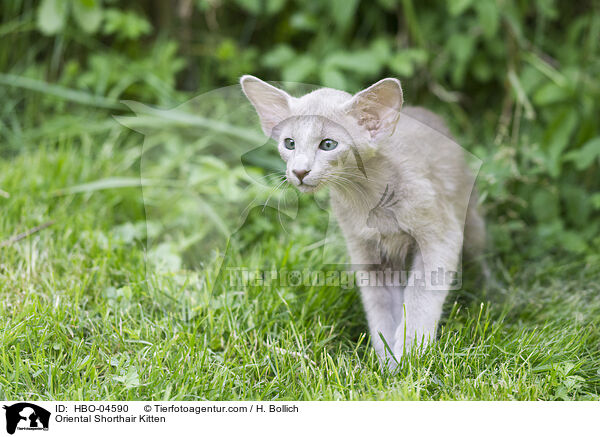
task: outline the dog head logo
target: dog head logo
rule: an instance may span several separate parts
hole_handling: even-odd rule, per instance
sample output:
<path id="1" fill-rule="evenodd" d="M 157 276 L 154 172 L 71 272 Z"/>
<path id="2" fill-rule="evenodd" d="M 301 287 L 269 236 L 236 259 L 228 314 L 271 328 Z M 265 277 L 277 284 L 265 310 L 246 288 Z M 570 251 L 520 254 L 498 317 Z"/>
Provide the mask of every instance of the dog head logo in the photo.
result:
<path id="1" fill-rule="evenodd" d="M 6 429 L 9 434 L 14 434 L 17 428 L 20 430 L 48 430 L 51 413 L 45 409 L 34 404 L 22 402 L 3 407 L 6 411 Z"/>
<path id="2" fill-rule="evenodd" d="M 329 193 L 315 189 L 325 184 L 366 203 L 358 208 L 346 203 L 346 209 L 360 212 L 355 218 L 369 227 L 375 244 L 382 243 L 382 237 L 400 234 L 396 202 L 406 196 L 397 184 L 381 187 L 379 203 L 374 207 L 364 192 L 364 183 L 376 176 L 377 166 L 371 161 L 375 150 L 374 137 L 360 128 L 361 122 L 378 129 L 368 113 L 353 107 L 329 111 L 330 105 L 313 105 L 311 98 L 291 96 L 318 96 L 316 87 L 303 84 L 285 84 L 290 94 L 256 79 L 247 79 L 250 90 L 243 91 L 237 86 L 216 89 L 169 109 L 154 108 L 137 102 L 124 102 L 136 115 L 115 118 L 123 125 L 144 135 L 143 145 L 139 152 L 140 179 L 145 212 L 145 221 L 122 230 L 123 241 L 146 240 L 146 274 L 161 277 L 168 281 L 186 281 L 186 287 L 212 288 L 227 278 L 243 285 L 247 281 L 242 278 L 245 267 L 237 265 L 238 259 L 233 255 L 261 238 L 266 229 L 284 237 L 295 221 L 301 226 L 301 208 L 307 207 L 319 214 L 311 238 L 301 253 L 309 252 L 327 269 L 356 270 L 340 261 L 346 258 L 346 248 L 339 223 L 330 212 Z M 454 157 L 466 156 L 476 174 L 482 163 L 452 139 L 441 122 L 418 111 L 405 110 L 402 115 L 404 126 L 429 138 L 436 146 L 436 155 Z M 303 109 L 290 114 L 266 104 L 267 126 L 257 122 L 257 110 L 246 91 L 256 97 L 257 90 L 268 96 L 278 96 L 307 102 Z M 464 222 L 475 179 L 473 175 L 454 188 L 459 221 Z M 382 107 L 391 124 L 400 116 L 396 109 Z M 381 253 L 376 255 L 367 264 L 381 264 Z M 295 161 L 302 155 L 311 159 L 305 163 Z M 271 114 L 278 124 L 272 125 Z"/>

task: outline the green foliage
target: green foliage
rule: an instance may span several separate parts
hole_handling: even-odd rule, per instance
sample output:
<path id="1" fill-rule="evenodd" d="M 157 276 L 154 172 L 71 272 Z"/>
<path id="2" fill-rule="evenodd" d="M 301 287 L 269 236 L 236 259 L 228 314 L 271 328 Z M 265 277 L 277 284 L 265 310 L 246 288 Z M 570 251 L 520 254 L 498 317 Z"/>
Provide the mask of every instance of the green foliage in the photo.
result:
<path id="1" fill-rule="evenodd" d="M 103 8 L 102 0 L 43 0 L 37 10 L 37 27 L 44 35 L 55 35 L 65 31 L 66 26 L 71 18 L 74 23 L 74 27 L 88 34 L 94 34 L 102 28 L 102 33 L 106 35 L 114 35 L 119 39 L 136 39 L 149 33 L 151 29 L 150 23 L 143 17 L 130 10 L 122 11 L 116 8 Z"/>
<path id="2" fill-rule="evenodd" d="M 0 4 L 0 241 L 52 219 L 56 224 L 20 243 L 0 248 L 0 281 L 3 325 L 0 391 L 5 398 L 30 393 L 45 399 L 61 398 L 252 399 L 598 399 L 598 272 L 600 261 L 600 17 L 598 1 L 516 0 L 333 0 L 206 0 L 167 2 L 136 2 L 113 0 L 16 0 Z M 146 180 L 140 181 L 142 136 L 118 124 L 112 117 L 132 115 L 124 100 L 172 108 L 204 92 L 237 83 L 241 74 L 255 74 L 267 80 L 304 82 L 356 91 L 387 75 L 401 78 L 407 104 L 427 106 L 445 117 L 460 144 L 483 160 L 478 185 L 493 241 L 492 264 L 503 285 L 486 291 L 469 284 L 449 307 L 449 316 L 437 348 L 412 358 L 399 378 L 383 375 L 361 332 L 366 330 L 355 291 L 323 288 L 229 290 L 226 286 L 206 287 L 217 267 L 208 260 L 203 273 L 185 271 L 197 238 L 227 236 L 234 204 L 269 198 L 286 201 L 267 177 L 281 165 L 274 149 L 264 148 L 240 164 L 241 145 L 263 140 L 255 125 L 250 130 L 219 104 L 166 115 L 149 110 L 125 124 L 139 130 L 151 127 L 159 131 L 146 142 Z M 306 212 L 281 236 L 271 216 L 252 216 L 231 255 L 233 263 L 260 268 L 291 265 L 318 269 L 318 259 L 293 247 L 307 247 L 324 224 L 323 213 L 303 196 L 297 200 Z M 138 183 L 148 184 L 162 221 L 147 220 Z M 146 275 L 143 241 L 148 237 L 159 241 L 147 253 L 151 274 Z M 219 127 L 221 136 L 191 135 L 209 125 Z M 184 190 L 187 201 L 167 203 Z M 188 145 L 211 152 L 199 158 Z M 205 220 L 196 221 L 190 211 L 201 212 Z"/>
<path id="3" fill-rule="evenodd" d="M 176 8 L 97 0 L 42 0 L 32 11 L 26 2 L 3 6 L 6 53 L 0 60 L 5 72 L 38 80 L 37 90 L 51 89 L 53 83 L 115 102 L 125 99 L 170 106 L 187 98 L 180 89 L 207 89 L 236 83 L 240 75 L 249 73 L 276 80 L 313 83 L 355 91 L 389 74 L 403 79 L 407 104 L 424 104 L 444 114 L 452 126 L 458 141 L 485 161 L 479 184 L 500 247 L 505 250 L 525 247 L 534 251 L 560 250 L 594 253 L 600 250 L 597 239 L 600 210 L 595 201 L 600 191 L 600 132 L 597 119 L 600 112 L 600 84 L 597 79 L 600 66 L 600 14 L 594 1 L 576 5 L 548 0 L 524 1 L 468 0 L 413 2 L 318 1 L 307 3 L 294 0 L 238 0 L 226 2 L 198 1 L 175 13 Z M 6 90 L 36 104 L 43 113 L 57 106 L 55 97 L 45 97 L 39 102 L 35 94 Z M 36 55 L 24 59 L 8 46 L 27 48 Z M 9 130 L 10 142 L 23 141 L 18 131 Z M 5 115 L 9 127 L 13 115 Z M 59 109 L 66 103 L 59 98 Z"/>

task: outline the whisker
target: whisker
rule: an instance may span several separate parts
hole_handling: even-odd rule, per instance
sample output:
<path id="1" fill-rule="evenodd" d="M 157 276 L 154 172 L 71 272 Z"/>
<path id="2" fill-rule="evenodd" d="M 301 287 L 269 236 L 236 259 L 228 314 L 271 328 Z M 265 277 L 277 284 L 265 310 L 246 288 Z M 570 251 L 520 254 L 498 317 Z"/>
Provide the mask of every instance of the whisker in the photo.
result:
<path id="1" fill-rule="evenodd" d="M 284 224 L 283 223 L 281 216 L 282 214 L 280 206 L 281 199 L 282 198 L 278 199 L 278 220 L 284 232 L 287 234 L 288 232 Z M 285 194 L 285 189 L 286 191 L 289 187 L 289 186 L 285 188 L 283 197 L 284 201 L 284 208 L 288 207 L 287 206 L 287 198 Z"/>
<path id="2" fill-rule="evenodd" d="M 252 177 L 253 180 L 257 182 L 262 183 L 269 180 L 268 178 L 272 178 L 274 182 L 276 182 L 280 181 L 286 177 L 284 172 L 273 172 L 256 178 Z M 246 191 L 255 185 L 251 184 L 250 184 L 243 190 Z"/>
<path id="3" fill-rule="evenodd" d="M 350 189 L 359 194 L 360 197 L 366 206 L 370 203 L 368 194 L 365 191 L 364 187 L 352 180 L 341 176 L 332 174 L 331 177 L 326 178 L 326 180 L 342 190 L 346 191 Z"/>
<path id="4" fill-rule="evenodd" d="M 272 189 L 263 206 L 262 212 L 264 212 L 265 209 L 269 202 L 269 201 L 271 198 L 286 181 L 287 180 L 283 180 L 276 186 Z"/>
<path id="5" fill-rule="evenodd" d="M 261 193 L 259 193 L 252 199 L 248 205 L 242 212 L 242 216 L 253 207 L 258 200 L 258 198 Z M 284 182 L 285 182 L 285 174 L 281 175 L 283 176 L 279 176 L 276 180 L 281 180 L 280 184 Z M 259 180 L 265 177 L 272 175 L 273 175 L 280 173 L 284 173 L 282 172 L 274 172 L 276 173 L 271 173 L 262 177 L 262 178 L 258 178 Z M 268 200 L 267 198 L 267 203 L 270 197 L 271 193 L 273 193 L 274 188 L 271 188 L 270 194 Z M 244 191 L 248 191 L 247 190 L 254 185 L 248 185 L 250 186 L 246 187 Z M 276 186 L 275 189 L 277 188 Z M 264 212 L 264 207 L 263 210 Z"/>

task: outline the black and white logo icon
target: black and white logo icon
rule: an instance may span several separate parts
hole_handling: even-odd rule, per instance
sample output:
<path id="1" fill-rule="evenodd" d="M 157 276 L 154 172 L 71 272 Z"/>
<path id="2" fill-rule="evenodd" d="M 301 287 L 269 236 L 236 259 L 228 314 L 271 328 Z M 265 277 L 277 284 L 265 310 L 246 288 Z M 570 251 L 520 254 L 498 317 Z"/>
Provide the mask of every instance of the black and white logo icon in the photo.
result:
<path id="1" fill-rule="evenodd" d="M 2 407 L 6 410 L 6 429 L 9 434 L 14 434 L 16 430 L 48 430 L 51 413 L 43 408 L 31 403 L 22 402 L 7 406 Z"/>

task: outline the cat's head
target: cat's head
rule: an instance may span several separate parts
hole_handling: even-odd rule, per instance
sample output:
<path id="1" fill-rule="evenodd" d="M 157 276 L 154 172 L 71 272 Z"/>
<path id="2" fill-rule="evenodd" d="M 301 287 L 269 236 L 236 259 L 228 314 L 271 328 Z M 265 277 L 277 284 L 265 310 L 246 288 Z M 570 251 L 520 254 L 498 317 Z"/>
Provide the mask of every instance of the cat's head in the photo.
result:
<path id="1" fill-rule="evenodd" d="M 365 173 L 362 162 L 370 158 L 380 142 L 392 134 L 397 123 L 403 99 L 400 83 L 397 79 L 389 78 L 380 81 L 353 96 L 347 92 L 326 88 L 317 90 L 298 98 L 291 96 L 284 91 L 268 84 L 255 77 L 246 75 L 241 78 L 242 89 L 258 113 L 264 133 L 276 141 L 280 155 L 286 163 L 286 177 L 289 182 L 303 192 L 313 192 L 327 184 L 343 184 L 350 174 L 355 174 L 357 169 Z"/>

